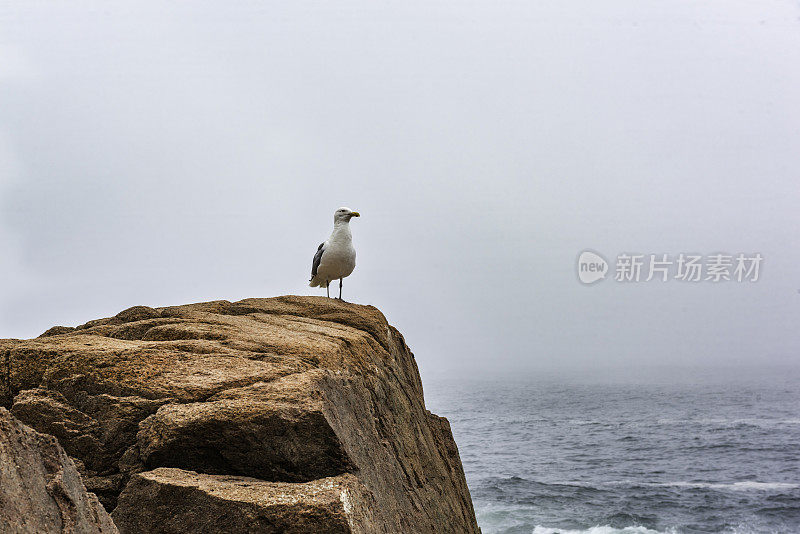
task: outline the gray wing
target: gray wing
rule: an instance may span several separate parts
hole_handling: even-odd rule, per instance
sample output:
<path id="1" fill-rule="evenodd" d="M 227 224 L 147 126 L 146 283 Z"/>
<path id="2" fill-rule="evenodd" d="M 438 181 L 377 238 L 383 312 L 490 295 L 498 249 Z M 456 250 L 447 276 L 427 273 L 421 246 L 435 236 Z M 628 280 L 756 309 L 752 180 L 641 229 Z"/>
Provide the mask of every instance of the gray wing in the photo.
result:
<path id="1" fill-rule="evenodd" d="M 317 275 L 318 268 L 320 264 L 322 256 L 324 252 L 324 247 L 325 243 L 323 241 L 319 246 L 317 251 L 313 259 L 312 268 L 311 275 L 312 273 L 312 278 Z"/>

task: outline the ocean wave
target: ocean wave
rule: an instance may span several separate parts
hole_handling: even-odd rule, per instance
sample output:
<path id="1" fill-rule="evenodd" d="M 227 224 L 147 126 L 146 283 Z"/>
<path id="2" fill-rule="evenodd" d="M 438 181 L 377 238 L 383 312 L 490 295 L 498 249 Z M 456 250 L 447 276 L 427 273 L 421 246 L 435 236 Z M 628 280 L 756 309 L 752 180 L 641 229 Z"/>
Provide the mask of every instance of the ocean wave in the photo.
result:
<path id="1" fill-rule="evenodd" d="M 625 427 L 630 428 L 640 427 L 693 425 L 717 427 L 737 427 L 748 426 L 762 428 L 771 428 L 779 426 L 789 426 L 800 425 L 800 419 L 785 419 L 739 418 L 734 419 L 722 418 L 680 419 L 676 418 L 660 418 L 645 420 L 629 420 L 625 419 L 613 420 L 569 419 L 564 422 L 570 425 L 583 426 Z"/>
<path id="2" fill-rule="evenodd" d="M 783 491 L 796 489 L 800 488 L 800 484 L 796 483 L 774 482 L 743 481 L 727 483 L 695 482 L 684 481 L 664 482 L 640 482 L 628 480 L 606 482 L 601 484 L 607 486 L 644 487 L 668 487 L 698 489 L 729 490 L 738 491 L 748 491 L 752 490 L 761 491 Z"/>
<path id="3" fill-rule="evenodd" d="M 657 486 L 699 488 L 708 489 L 746 491 L 751 490 L 768 491 L 798 489 L 800 484 L 776 482 L 740 481 L 742 482 L 724 483 L 679 482 L 660 483 L 652 484 Z"/>
<path id="4" fill-rule="evenodd" d="M 508 477 L 488 477 L 483 483 L 522 485 L 546 488 L 564 488 L 600 490 L 602 486 L 623 486 L 678 487 L 688 487 L 718 489 L 759 490 L 783 490 L 800 488 L 800 483 L 780 482 L 762 482 L 749 480 L 743 481 L 722 483 L 681 481 L 667 482 L 642 482 L 634 480 L 622 480 L 603 482 L 596 482 L 591 484 L 581 481 L 551 481 L 547 482 L 532 480 L 516 476 Z"/>
<path id="5" fill-rule="evenodd" d="M 554 492 L 560 494 L 575 492 L 601 492 L 610 487 L 671 488 L 706 489 L 724 491 L 756 491 L 769 492 L 794 490 L 800 488 L 800 483 L 774 482 L 742 481 L 725 483 L 681 481 L 665 482 L 647 482 L 631 480 L 624 480 L 589 483 L 578 481 L 545 482 L 530 480 L 519 477 L 514 476 L 505 478 L 493 477 L 484 480 L 479 489 L 497 490 L 514 487 L 515 492 L 522 488 L 529 493 L 533 493 L 540 498 Z"/>
<path id="6" fill-rule="evenodd" d="M 689 424 L 719 426 L 743 426 L 766 427 L 772 427 L 780 425 L 795 425 L 800 424 L 800 419 L 785 419 L 743 418 L 730 419 L 724 418 L 683 419 L 673 419 L 663 418 L 657 420 L 658 424 L 673 425 Z"/>
<path id="7" fill-rule="evenodd" d="M 618 528 L 607 525 L 599 525 L 583 529 L 568 529 L 537 526 L 533 529 L 532 534 L 679 534 L 679 530 L 672 528 L 662 531 L 651 529 L 641 526 L 631 526 Z M 740 525 L 730 530 L 726 530 L 726 534 L 760 534 L 766 532 L 776 534 L 780 531 L 772 530 L 755 529 L 746 525 Z"/>
<path id="8" fill-rule="evenodd" d="M 537 525 L 533 530 L 531 534 L 676 534 L 677 531 L 670 529 L 663 531 L 659 531 L 640 526 L 630 526 L 621 528 L 617 528 L 606 525 L 598 525 L 582 530 L 545 527 Z"/>

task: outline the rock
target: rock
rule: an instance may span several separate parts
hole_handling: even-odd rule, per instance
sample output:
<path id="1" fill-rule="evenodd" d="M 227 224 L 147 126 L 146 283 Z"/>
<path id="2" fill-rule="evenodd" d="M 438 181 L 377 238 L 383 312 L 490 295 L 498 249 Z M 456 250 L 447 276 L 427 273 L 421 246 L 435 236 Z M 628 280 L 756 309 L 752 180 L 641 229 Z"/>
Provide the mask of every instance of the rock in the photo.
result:
<path id="1" fill-rule="evenodd" d="M 41 388 L 21 391 L 16 397 L 12 409 L 13 414 L 21 420 L 35 422 L 37 430 L 56 436 L 63 445 L 68 454 L 79 461 L 80 468 L 84 475 L 84 483 L 112 510 L 116 499 L 127 477 L 119 468 L 119 460 L 136 438 L 140 421 L 156 411 L 165 401 L 143 399 L 138 397 L 115 397 L 103 394 L 91 396 L 66 388 L 62 391 L 70 396 L 71 403 L 62 392 Z"/>
<path id="2" fill-rule="evenodd" d="M 19 422 L 4 408 L 0 408 L 0 529 L 3 533 L 34 534 L 58 533 L 83 534 L 98 533 L 111 534 L 119 532 L 95 495 L 87 492 L 73 463 L 54 437 L 38 433 Z"/>
<path id="3" fill-rule="evenodd" d="M 49 329 L 40 335 L 39 337 L 47 337 L 68 333 L 75 330 L 71 327 L 59 326 L 54 326 Z"/>
<path id="4" fill-rule="evenodd" d="M 290 483 L 268 482 L 252 478 L 203 474 L 172 468 L 161 468 L 135 475 L 120 497 L 114 518 L 120 529 L 126 532 L 169 534 L 187 532 L 187 525 L 191 525 L 191 533 L 224 534 L 231 532 L 278 533 L 369 533 L 370 515 L 368 508 L 354 508 L 351 502 L 362 503 L 362 490 L 355 476 L 349 475 L 320 479 L 305 483 Z"/>
<path id="5" fill-rule="evenodd" d="M 287 403 L 254 402 L 245 395 L 238 398 L 165 406 L 140 423 L 141 430 L 138 435 L 138 447 L 141 458 L 146 467 L 165 466 L 183 467 L 208 473 L 240 473 L 268 480 L 283 481 L 305 481 L 341 474 L 353 468 L 345 449 L 328 423 L 321 407 L 311 409 Z"/>
<path id="6" fill-rule="evenodd" d="M 110 317 L 32 340 L 0 340 L 0 397 L 23 422 L 57 437 L 76 463 L 89 490 L 96 491 L 123 533 L 155 531 L 171 517 L 184 517 L 159 532 L 195 532 L 195 522 L 208 532 L 254 532 L 242 518 L 258 518 L 266 532 L 284 532 L 281 521 L 294 517 L 311 532 L 369 532 L 472 533 L 478 531 L 459 456 L 447 422 L 425 410 L 421 381 L 413 356 L 401 336 L 377 309 L 320 297 L 289 297 L 220 301 L 162 308 L 134 307 Z M 213 509 L 235 517 L 228 522 L 214 522 Z M 242 483 L 260 497 L 242 498 Z M 281 499 L 295 503 L 281 509 Z"/>

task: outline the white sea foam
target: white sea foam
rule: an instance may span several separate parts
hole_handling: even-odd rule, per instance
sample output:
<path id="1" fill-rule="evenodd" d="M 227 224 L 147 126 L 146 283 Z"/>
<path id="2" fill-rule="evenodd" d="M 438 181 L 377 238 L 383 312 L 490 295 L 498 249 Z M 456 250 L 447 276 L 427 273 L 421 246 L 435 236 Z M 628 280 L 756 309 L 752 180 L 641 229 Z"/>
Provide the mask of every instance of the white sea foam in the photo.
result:
<path id="1" fill-rule="evenodd" d="M 606 525 L 600 526 L 600 525 L 581 530 L 555 528 L 539 526 L 537 525 L 532 532 L 532 534 L 675 534 L 677 531 L 670 529 L 666 531 L 659 531 L 640 526 L 632 526 L 621 528 L 617 528 Z"/>

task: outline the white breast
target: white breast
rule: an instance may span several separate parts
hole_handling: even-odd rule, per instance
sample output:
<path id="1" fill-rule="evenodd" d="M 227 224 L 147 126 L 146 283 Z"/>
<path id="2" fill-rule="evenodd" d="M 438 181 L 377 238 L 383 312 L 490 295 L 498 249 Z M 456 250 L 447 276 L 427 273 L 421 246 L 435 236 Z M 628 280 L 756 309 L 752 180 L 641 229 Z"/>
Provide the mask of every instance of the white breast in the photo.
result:
<path id="1" fill-rule="evenodd" d="M 352 236 L 349 228 L 349 224 L 346 223 L 336 227 L 326 243 L 317 273 L 318 278 L 325 280 L 334 280 L 348 276 L 353 272 L 356 262 L 356 253 L 352 243 Z"/>

